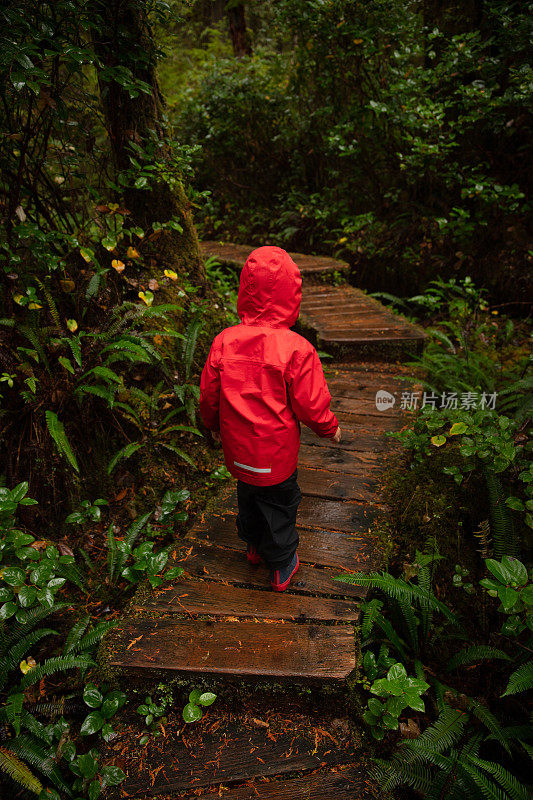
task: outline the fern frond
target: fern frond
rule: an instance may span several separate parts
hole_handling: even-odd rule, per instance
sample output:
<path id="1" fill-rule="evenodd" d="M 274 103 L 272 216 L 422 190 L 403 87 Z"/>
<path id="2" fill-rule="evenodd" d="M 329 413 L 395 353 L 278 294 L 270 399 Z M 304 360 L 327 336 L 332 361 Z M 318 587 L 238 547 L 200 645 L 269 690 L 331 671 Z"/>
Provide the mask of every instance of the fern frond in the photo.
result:
<path id="1" fill-rule="evenodd" d="M 369 778 L 389 790 L 389 791 L 402 785 L 406 785 L 411 787 L 425 798 L 430 790 L 434 779 L 433 773 L 429 767 L 422 765 L 409 765 L 407 768 L 400 770 L 391 765 L 391 762 L 379 759 L 375 759 L 375 765 L 370 771 Z"/>
<path id="2" fill-rule="evenodd" d="M 398 748 L 397 756 L 400 763 L 407 763 L 413 759 L 412 753 L 425 752 L 428 748 L 433 749 L 435 753 L 440 753 L 454 746 L 462 736 L 465 726 L 468 721 L 468 714 L 446 705 L 444 710 L 433 724 L 424 730 L 417 739 L 406 741 Z"/>
<path id="3" fill-rule="evenodd" d="M 500 764 L 495 762 L 489 762 L 482 759 L 470 757 L 470 761 L 477 766 L 489 773 L 504 790 L 512 800 L 530 800 L 531 796 L 530 790 L 526 787 L 511 773 Z"/>
<path id="4" fill-rule="evenodd" d="M 72 797 L 72 790 L 63 777 L 52 756 L 48 755 L 37 742 L 24 734 L 10 741 L 9 746 L 15 753 L 48 778 L 57 788 L 62 790 L 68 797 Z"/>
<path id="5" fill-rule="evenodd" d="M 4 688 L 6 684 L 9 672 L 18 667 L 24 656 L 30 651 L 33 646 L 43 638 L 49 635 L 58 635 L 57 631 L 45 628 L 40 628 L 29 633 L 10 649 L 8 653 L 0 659 L 0 689 Z"/>
<path id="6" fill-rule="evenodd" d="M 30 792 L 36 795 L 40 795 L 43 790 L 42 784 L 26 765 L 13 753 L 3 746 L 0 746 L 0 769 L 14 781 Z"/>
<path id="7" fill-rule="evenodd" d="M 177 447 L 168 443 L 161 442 L 160 446 L 178 455 L 181 459 L 187 463 L 195 469 L 196 469 L 196 465 L 194 462 L 184 451 Z"/>
<path id="8" fill-rule="evenodd" d="M 102 622 L 97 624 L 94 629 L 85 635 L 81 640 L 76 648 L 76 652 L 83 653 L 92 650 L 94 647 L 109 630 L 116 626 L 117 622 L 115 621 L 110 621 L 108 622 Z"/>
<path id="9" fill-rule="evenodd" d="M 119 450 L 113 457 L 109 463 L 107 469 L 107 473 L 110 474 L 120 460 L 129 458 L 138 450 L 143 446 L 141 442 L 132 442 L 127 445 Z"/>
<path id="10" fill-rule="evenodd" d="M 114 405 L 115 396 L 114 392 L 107 388 L 101 386 L 95 385 L 82 384 L 81 386 L 77 387 L 76 392 L 78 394 L 92 394 L 105 400 L 111 409 Z"/>
<path id="11" fill-rule="evenodd" d="M 377 599 L 370 600 L 372 601 L 364 603 L 362 608 L 363 614 L 361 626 L 361 637 L 366 640 L 372 631 L 373 626 L 383 607 L 383 602 Z"/>
<path id="12" fill-rule="evenodd" d="M 511 752 L 508 741 L 508 735 L 502 727 L 496 717 L 482 704 L 472 698 L 469 700 L 469 708 L 473 714 L 490 732 L 493 739 L 497 741 L 505 749 L 507 753 Z"/>
<path id="13" fill-rule="evenodd" d="M 72 352 L 73 357 L 79 367 L 82 367 L 82 362 L 81 343 L 79 335 L 75 337 L 68 338 L 68 343 Z"/>
<path id="14" fill-rule="evenodd" d="M 58 603 L 51 608 L 46 606 L 41 606 L 27 610 L 25 614 L 24 622 L 18 623 L 10 627 L 9 631 L 6 626 L 0 626 L 0 630 L 2 634 L 0 637 L 0 655 L 4 655 L 9 649 L 13 647 L 25 636 L 32 631 L 35 625 L 47 618 L 49 616 L 68 607 L 68 603 Z"/>
<path id="15" fill-rule="evenodd" d="M 113 583 L 116 571 L 116 567 L 118 551 L 116 541 L 113 530 L 113 524 L 111 523 L 107 532 L 107 568 L 110 581 Z"/>
<path id="16" fill-rule="evenodd" d="M 512 673 L 509 679 L 507 687 L 502 697 L 526 691 L 533 688 L 533 660 L 525 663 Z"/>
<path id="17" fill-rule="evenodd" d="M 340 575 L 334 578 L 339 581 L 378 589 L 395 600 L 401 600 L 408 602 L 426 603 L 432 610 L 440 612 L 451 622 L 458 624 L 458 618 L 445 604 L 441 602 L 432 594 L 428 597 L 419 587 L 408 583 L 401 578 L 395 578 L 387 572 L 366 574 L 362 573 Z"/>
<path id="18" fill-rule="evenodd" d="M 190 376 L 199 333 L 203 325 L 203 313 L 200 309 L 195 315 L 185 331 L 185 337 L 182 343 L 181 353 L 183 366 L 185 373 L 185 380 L 188 380 Z"/>
<path id="19" fill-rule="evenodd" d="M 467 664 L 471 664 L 480 661 L 490 659 L 495 659 L 511 661 L 511 659 L 504 651 L 485 645 L 475 645 L 466 648 L 455 654 L 448 662 L 446 669 L 451 671 Z"/>
<path id="20" fill-rule="evenodd" d="M 504 490 L 499 476 L 490 469 L 485 469 L 484 474 L 489 497 L 491 526 L 495 558 L 500 559 L 505 555 L 518 556 L 519 550 L 511 512 L 506 503 L 507 494 Z"/>
<path id="21" fill-rule="evenodd" d="M 63 650 L 63 657 L 76 651 L 78 645 L 90 622 L 90 616 L 86 615 L 72 626 L 66 638 Z"/>
<path id="22" fill-rule="evenodd" d="M 52 675 L 56 673 L 76 668 L 80 669 L 97 665 L 87 656 L 81 655 L 79 656 L 63 656 L 48 658 L 46 661 L 39 665 L 23 676 L 20 685 L 23 690 L 44 678 Z"/>
<path id="23" fill-rule="evenodd" d="M 50 410 L 45 410 L 45 416 L 47 425 L 49 432 L 56 444 L 59 453 L 64 456 L 75 470 L 79 473 L 79 468 L 75 457 L 65 432 L 63 423 L 61 423 L 56 414 Z"/>

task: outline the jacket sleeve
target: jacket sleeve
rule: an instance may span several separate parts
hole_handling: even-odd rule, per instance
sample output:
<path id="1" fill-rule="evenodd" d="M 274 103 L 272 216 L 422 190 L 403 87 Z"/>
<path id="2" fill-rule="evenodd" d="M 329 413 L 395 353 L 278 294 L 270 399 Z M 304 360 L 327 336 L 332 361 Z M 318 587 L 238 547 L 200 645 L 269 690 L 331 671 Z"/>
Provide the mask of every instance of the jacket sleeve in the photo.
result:
<path id="1" fill-rule="evenodd" d="M 317 353 L 314 347 L 310 346 L 303 351 L 297 351 L 292 358 L 287 377 L 288 391 L 292 409 L 299 420 L 321 437 L 328 438 L 334 436 L 338 426 L 338 420 L 329 407 L 331 400 L 331 396 L 324 375 L 323 369 Z"/>
<path id="2" fill-rule="evenodd" d="M 216 361 L 214 343 L 210 350 L 206 363 L 202 372 L 200 383 L 200 395 L 199 404 L 200 414 L 204 423 L 208 430 L 215 431 L 219 431 L 220 376 L 220 373 Z"/>

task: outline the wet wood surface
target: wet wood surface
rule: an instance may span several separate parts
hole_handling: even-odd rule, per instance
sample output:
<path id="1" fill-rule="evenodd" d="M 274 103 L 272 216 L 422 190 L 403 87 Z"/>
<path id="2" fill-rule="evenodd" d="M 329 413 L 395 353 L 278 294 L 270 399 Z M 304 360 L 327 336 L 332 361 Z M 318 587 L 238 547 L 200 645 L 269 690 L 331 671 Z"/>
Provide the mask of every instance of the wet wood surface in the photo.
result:
<path id="1" fill-rule="evenodd" d="M 271 591 L 246 588 L 224 583 L 188 580 L 180 584 L 173 583 L 154 592 L 149 599 L 134 605 L 136 611 L 147 611 L 161 615 L 203 615 L 224 618 L 230 617 L 283 620 L 295 622 L 336 620 L 348 622 L 357 622 L 360 615 L 358 607 L 351 601 L 293 593 L 289 594 L 284 593 L 277 596 L 274 603 Z"/>
<path id="2" fill-rule="evenodd" d="M 237 245 L 229 243 L 223 243 L 216 241 L 204 241 L 199 244 L 203 257 L 213 257 L 218 259 L 222 262 L 229 262 L 241 269 L 248 256 L 256 247 L 249 245 Z M 328 256 L 304 254 L 292 252 L 288 253 L 295 262 L 303 275 L 319 273 L 330 271 L 345 271 L 350 267 L 347 263 Z"/>
<path id="3" fill-rule="evenodd" d="M 289 672 L 295 678 L 341 680 L 356 667 L 355 652 L 354 627 L 347 624 L 337 625 L 332 628 L 312 623 L 266 622 L 214 622 L 147 619 L 120 623 L 116 631 L 121 634 L 120 645 L 111 657 L 111 666 L 119 665 L 131 669 L 147 668 L 168 671 L 192 672 L 202 674 L 283 677 Z"/>
<path id="4" fill-rule="evenodd" d="M 368 800 L 378 796 L 372 792 L 371 785 L 364 776 L 364 772 L 353 767 L 349 767 L 341 771 L 317 772 L 298 778 L 291 778 L 283 780 L 274 780 L 266 782 L 256 782 L 251 786 L 231 789 L 223 795 L 224 800 Z"/>
<path id="5" fill-rule="evenodd" d="M 251 731 L 235 724 L 229 730 L 225 727 L 213 733 L 203 732 L 201 747 L 175 740 L 167 743 L 163 767 L 149 772 L 137 764 L 125 765 L 127 776 L 125 788 L 130 798 L 160 797 L 164 800 L 176 797 L 192 800 L 194 791 L 206 787 L 216 787 L 256 780 L 257 792 L 251 795 L 242 793 L 256 790 L 249 786 L 234 787 L 230 792 L 202 795 L 208 798 L 230 797 L 234 800 L 250 797 L 280 799 L 288 797 L 298 799 L 299 795 L 287 795 L 288 790 L 300 791 L 307 780 L 310 787 L 321 787 L 328 793 L 334 786 L 341 791 L 346 785 L 364 783 L 359 773 L 352 767 L 343 766 L 357 761 L 357 753 L 346 743 L 339 747 L 334 737 L 328 737 L 317 744 L 313 727 L 309 732 L 293 731 L 273 736 L 268 729 Z M 302 778 L 282 780 L 282 776 L 297 772 L 309 773 Z M 149 751 L 148 758 L 154 765 L 162 758 L 154 747 L 155 752 Z M 324 772 L 341 766 L 343 770 L 337 773 Z M 276 775 L 277 781 L 258 782 Z M 322 772 L 316 781 L 313 773 L 322 768 Z M 318 800 L 328 800 L 329 794 L 324 794 Z M 344 795 L 340 794 L 337 800 L 344 800 Z M 286 794 L 271 794 L 277 790 Z"/>
<path id="6" fill-rule="evenodd" d="M 194 578 L 200 578 L 236 584 L 246 587 L 258 588 L 271 590 L 269 572 L 265 565 L 254 566 L 248 563 L 244 555 L 239 555 L 229 549 L 195 542 L 191 542 L 186 555 L 175 563 L 183 567 L 186 574 Z M 340 560 L 336 567 L 301 563 L 298 571 L 293 579 L 287 592 L 312 594 L 316 596 L 363 597 L 368 593 L 366 588 L 337 581 L 335 577 L 347 572 L 360 571 L 371 571 L 369 564 L 374 562 L 374 541 L 357 551 L 355 569 L 346 568 Z M 276 595 L 271 592 L 271 604 L 276 603 Z"/>

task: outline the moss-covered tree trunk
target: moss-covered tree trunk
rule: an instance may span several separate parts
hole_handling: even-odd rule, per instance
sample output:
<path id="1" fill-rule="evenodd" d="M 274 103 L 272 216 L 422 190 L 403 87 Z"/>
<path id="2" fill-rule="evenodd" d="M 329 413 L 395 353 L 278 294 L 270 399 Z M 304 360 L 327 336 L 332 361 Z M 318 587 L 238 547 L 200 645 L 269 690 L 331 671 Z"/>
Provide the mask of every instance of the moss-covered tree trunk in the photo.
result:
<path id="1" fill-rule="evenodd" d="M 159 88 L 156 69 L 157 51 L 148 15 L 148 3 L 144 0 L 90 0 L 94 13 L 93 43 L 100 62 L 97 66 L 101 102 L 115 163 L 119 173 L 131 168 L 132 143 L 148 149 L 155 143 L 159 144 L 157 160 L 165 162 L 170 156 L 169 148 L 164 145 L 164 101 Z M 163 230 L 155 242 L 155 251 L 160 265 L 186 274 L 197 284 L 205 284 L 205 270 L 200 256 L 198 239 L 189 202 L 180 180 L 165 180 L 158 175 L 148 178 L 145 186 L 127 186 L 124 191 L 125 202 L 134 223 L 147 231 L 151 229 L 153 222 L 167 222 L 174 218 L 182 228 L 182 232 L 169 228 Z M 137 83 L 141 81 L 146 91 L 139 91 Z"/>

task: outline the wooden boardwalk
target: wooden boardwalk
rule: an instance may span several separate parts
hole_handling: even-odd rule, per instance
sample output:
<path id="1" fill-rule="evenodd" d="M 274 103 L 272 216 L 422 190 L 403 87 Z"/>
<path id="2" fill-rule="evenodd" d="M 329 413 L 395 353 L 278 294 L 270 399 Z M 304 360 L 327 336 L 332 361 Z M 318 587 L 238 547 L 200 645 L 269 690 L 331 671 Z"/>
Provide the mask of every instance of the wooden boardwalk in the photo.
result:
<path id="1" fill-rule="evenodd" d="M 353 348 L 351 361 L 326 362 L 326 375 L 343 436 L 338 446 L 303 429 L 297 474 L 303 497 L 298 516 L 300 569 L 286 594 L 272 593 L 266 566 L 250 566 L 235 527 L 237 507 L 234 484 L 218 497 L 215 506 L 199 516 L 185 537 L 177 541 L 171 558 L 185 569 L 184 577 L 151 592 L 139 592 L 106 644 L 110 666 L 129 679 L 175 675 L 261 678 L 342 683 L 357 667 L 356 639 L 360 602 L 367 592 L 361 587 L 334 580 L 345 572 L 368 572 L 380 567 L 382 546 L 375 524 L 385 512 L 379 486 L 383 457 L 393 447 L 387 434 L 403 425 L 399 407 L 403 387 L 401 366 L 394 363 L 398 339 L 415 349 L 424 338 L 420 331 L 355 288 L 308 285 L 304 276 L 332 265 L 331 259 L 310 257 L 306 260 L 294 255 L 304 275 L 302 310 L 304 330 L 315 332 L 322 346 Z M 206 770 L 210 744 L 197 766 L 183 746 L 179 756 L 166 751 L 160 774 L 149 791 L 134 769 L 125 789 L 131 797 L 192 797 L 191 788 L 212 787 L 277 776 L 276 780 L 237 788 L 221 795 L 229 800 L 303 798 L 320 800 L 370 797 L 354 755 L 325 746 L 319 749 L 304 738 L 271 741 L 268 736 L 250 750 L 249 731 L 230 735 L 232 746 L 222 756 L 213 743 L 213 766 Z M 377 340 L 390 360 L 362 363 L 358 344 Z M 218 256 L 241 264 L 252 248 L 225 246 Z M 376 407 L 376 392 L 382 388 L 397 397 L 394 405 L 383 412 Z M 286 772 L 309 772 L 305 778 L 280 779 Z M 205 251 L 215 255 L 212 243 L 205 243 Z M 251 760 L 244 751 L 261 754 Z"/>

